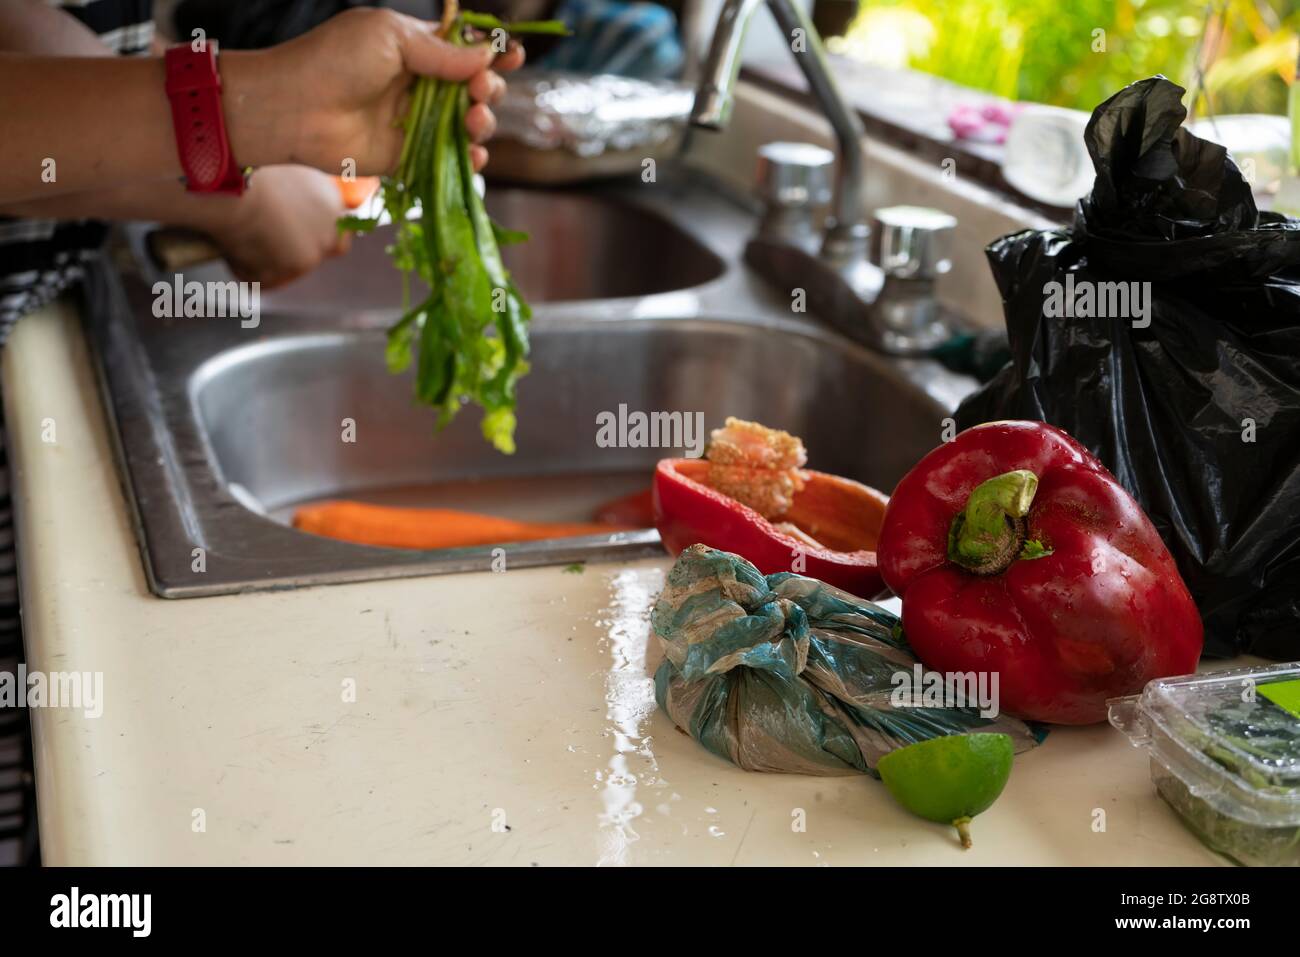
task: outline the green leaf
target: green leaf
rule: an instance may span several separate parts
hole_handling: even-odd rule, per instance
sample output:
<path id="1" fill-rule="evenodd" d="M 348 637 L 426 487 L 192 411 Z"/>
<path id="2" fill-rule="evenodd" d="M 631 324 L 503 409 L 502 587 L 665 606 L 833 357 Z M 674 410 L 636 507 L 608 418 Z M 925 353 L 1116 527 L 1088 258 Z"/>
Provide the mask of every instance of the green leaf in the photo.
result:
<path id="1" fill-rule="evenodd" d="M 526 231 L 507 229 L 492 221 L 491 226 L 497 246 L 517 245 L 528 241 L 530 237 Z"/>
<path id="2" fill-rule="evenodd" d="M 379 219 L 360 217 L 353 215 L 347 215 L 338 219 L 337 227 L 340 234 L 351 233 L 365 234 L 370 232 L 379 225 Z"/>
<path id="3" fill-rule="evenodd" d="M 545 21 L 515 21 L 505 24 L 505 28 L 512 34 L 554 35 L 559 36 L 572 36 L 571 32 L 563 21 L 555 20 Z"/>
<path id="4" fill-rule="evenodd" d="M 416 335 L 420 330 L 426 314 L 428 302 L 405 315 L 387 331 L 386 361 L 389 371 L 395 374 L 403 372 L 410 364 L 412 350 Z"/>
<path id="5" fill-rule="evenodd" d="M 567 26 L 561 21 L 556 20 L 540 21 L 522 21 L 506 22 L 493 15 L 462 10 L 458 17 L 464 24 L 483 30 L 503 29 L 512 34 L 522 34 L 571 36 Z"/>
<path id="6" fill-rule="evenodd" d="M 516 449 L 514 439 L 514 433 L 516 425 L 516 418 L 513 410 L 503 408 L 494 410 L 485 415 L 482 424 L 482 432 L 485 438 L 490 442 L 500 451 L 506 454 L 513 454 Z"/>
<path id="7" fill-rule="evenodd" d="M 1023 544 L 1020 552 L 1018 558 L 1022 560 L 1030 560 L 1045 557 L 1053 554 L 1054 549 L 1046 548 L 1039 540 L 1026 540 Z"/>
<path id="8" fill-rule="evenodd" d="M 499 246 L 527 240 L 526 234 L 494 226 L 475 189 L 464 117 L 470 101 L 465 85 L 422 77 L 412 89 L 397 172 L 383 181 L 382 202 L 395 227 L 388 253 L 403 276 L 404 304 L 409 302 L 411 275 L 419 278 L 430 290 L 428 299 L 405 314 L 389 331 L 385 354 L 389 369 L 397 373 L 415 364 L 415 397 L 436 411 L 436 428 L 444 428 L 467 402 L 483 408 L 482 435 L 503 453 L 514 452 L 516 381 L 527 372 L 529 308 L 503 266 Z M 520 32 L 565 33 L 559 22 L 504 24 L 495 17 L 469 12 L 460 17 L 463 25 Z M 377 222 L 349 217 L 345 228 L 369 231 Z M 448 41 L 461 46 L 468 41 L 462 31 L 454 30 Z"/>

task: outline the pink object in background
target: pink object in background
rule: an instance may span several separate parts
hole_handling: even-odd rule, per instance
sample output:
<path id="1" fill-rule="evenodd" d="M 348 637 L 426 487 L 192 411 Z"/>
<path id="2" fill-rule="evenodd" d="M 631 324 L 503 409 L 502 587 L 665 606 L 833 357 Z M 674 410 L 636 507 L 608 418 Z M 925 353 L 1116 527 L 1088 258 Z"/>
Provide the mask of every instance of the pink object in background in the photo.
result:
<path id="1" fill-rule="evenodd" d="M 999 144 L 1005 142 L 1011 123 L 1018 111 L 1017 106 L 998 102 L 989 102 L 982 105 L 962 104 L 953 108 L 948 117 L 948 124 L 956 138 L 970 141 Z"/>

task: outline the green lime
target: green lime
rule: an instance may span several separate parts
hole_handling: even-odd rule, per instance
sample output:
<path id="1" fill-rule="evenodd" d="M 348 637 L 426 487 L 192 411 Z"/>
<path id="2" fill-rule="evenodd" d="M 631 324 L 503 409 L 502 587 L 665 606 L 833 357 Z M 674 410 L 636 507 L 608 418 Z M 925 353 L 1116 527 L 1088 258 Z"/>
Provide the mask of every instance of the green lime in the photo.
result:
<path id="1" fill-rule="evenodd" d="M 991 806 L 1005 787 L 1012 767 L 1014 752 L 1011 736 L 999 733 L 976 733 L 940 737 L 910 745 L 887 754 L 879 760 L 876 767 L 886 787 L 896 800 L 914 814 L 931 821 L 954 825 L 965 849 L 971 846 L 969 827 L 971 819 Z"/>

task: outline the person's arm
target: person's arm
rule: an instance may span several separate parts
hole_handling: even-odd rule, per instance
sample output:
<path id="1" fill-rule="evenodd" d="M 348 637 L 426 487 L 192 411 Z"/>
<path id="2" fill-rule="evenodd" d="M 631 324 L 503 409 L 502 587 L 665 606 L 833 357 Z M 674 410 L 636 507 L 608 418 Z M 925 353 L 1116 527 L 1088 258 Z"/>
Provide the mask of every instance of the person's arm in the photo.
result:
<path id="1" fill-rule="evenodd" d="M 237 279 L 261 282 L 266 289 L 281 285 L 313 269 L 325 259 L 347 250 L 350 236 L 337 230 L 337 220 L 346 210 L 335 178 L 311 168 L 289 165 L 260 168 L 242 197 L 187 193 L 181 183 L 168 181 L 78 193 L 0 206 L 0 214 L 40 218 L 70 219 L 83 218 L 154 221 L 207 234 L 216 245 Z"/>
<path id="2" fill-rule="evenodd" d="M 163 86 L 163 62 L 158 59 L 41 57 L 6 53 L 0 55 L 0 112 L 4 117 L 5 135 L 0 138 L 0 204 L 182 176 L 171 126 L 170 110 Z M 223 73 L 232 77 L 231 63 L 227 59 Z"/>
<path id="3" fill-rule="evenodd" d="M 354 8 L 293 41 L 264 51 L 228 51 L 219 55 L 223 107 L 233 156 L 243 166 L 301 163 L 337 174 L 351 158 L 359 175 L 389 173 L 396 165 L 403 133 L 397 123 L 404 112 L 412 76 L 425 74 L 468 83 L 475 104 L 465 118 L 473 140 L 488 138 L 496 124 L 485 102 L 498 96 L 505 83 L 491 70 L 493 55 L 489 46 L 455 47 L 435 37 L 436 25 L 383 10 Z M 69 58 L 0 53 L 0 110 L 5 132 L 0 138 L 0 205 L 181 177 L 162 62 L 159 58 Z M 516 49 L 496 59 L 500 69 L 515 68 L 523 54 Z M 475 164 L 481 165 L 487 154 L 476 146 Z M 54 181 L 44 175 L 53 159 Z"/>
<path id="4" fill-rule="evenodd" d="M 225 195 L 207 195 L 186 192 L 183 182 L 177 180 L 119 186 L 115 188 L 66 193 L 0 204 L 0 215 L 28 218 L 126 220 L 157 221 L 184 228 L 203 230 L 230 214 L 241 198 Z"/>
<path id="5" fill-rule="evenodd" d="M 215 242 L 237 279 L 261 282 L 267 289 L 289 281 L 346 249 L 348 237 L 340 234 L 334 223 L 345 210 L 333 178 L 303 166 L 276 166 L 261 169 L 243 196 L 192 194 L 176 179 L 84 192 L 66 193 L 0 206 L 0 214 L 57 219 L 151 220 L 204 233 Z M 0 49 L 49 56 L 114 56 L 113 51 L 80 21 L 37 0 L 10 0 L 0 3 Z"/>
<path id="6" fill-rule="evenodd" d="M 115 56 L 114 51 L 106 45 L 95 32 L 64 10 L 51 6 L 43 0 L 0 0 L 0 51 L 53 56 Z"/>

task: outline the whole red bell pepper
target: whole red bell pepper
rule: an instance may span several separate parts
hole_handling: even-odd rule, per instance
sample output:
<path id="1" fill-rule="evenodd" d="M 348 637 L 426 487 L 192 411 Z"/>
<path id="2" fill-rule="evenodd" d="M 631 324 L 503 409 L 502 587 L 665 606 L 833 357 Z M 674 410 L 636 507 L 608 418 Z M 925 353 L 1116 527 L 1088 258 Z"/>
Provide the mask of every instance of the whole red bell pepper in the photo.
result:
<path id="1" fill-rule="evenodd" d="M 900 482 L 889 501 L 877 549 L 883 580 L 903 601 L 903 627 L 910 645 L 927 667 L 942 672 L 985 672 L 998 674 L 1000 710 L 1018 717 L 1065 724 L 1085 724 L 1105 720 L 1107 697 L 1135 694 L 1152 678 L 1193 672 L 1204 641 L 1201 619 L 1169 553 L 1147 516 L 1097 459 L 1063 431 L 1040 422 L 1006 421 L 973 427 L 928 454 Z"/>

